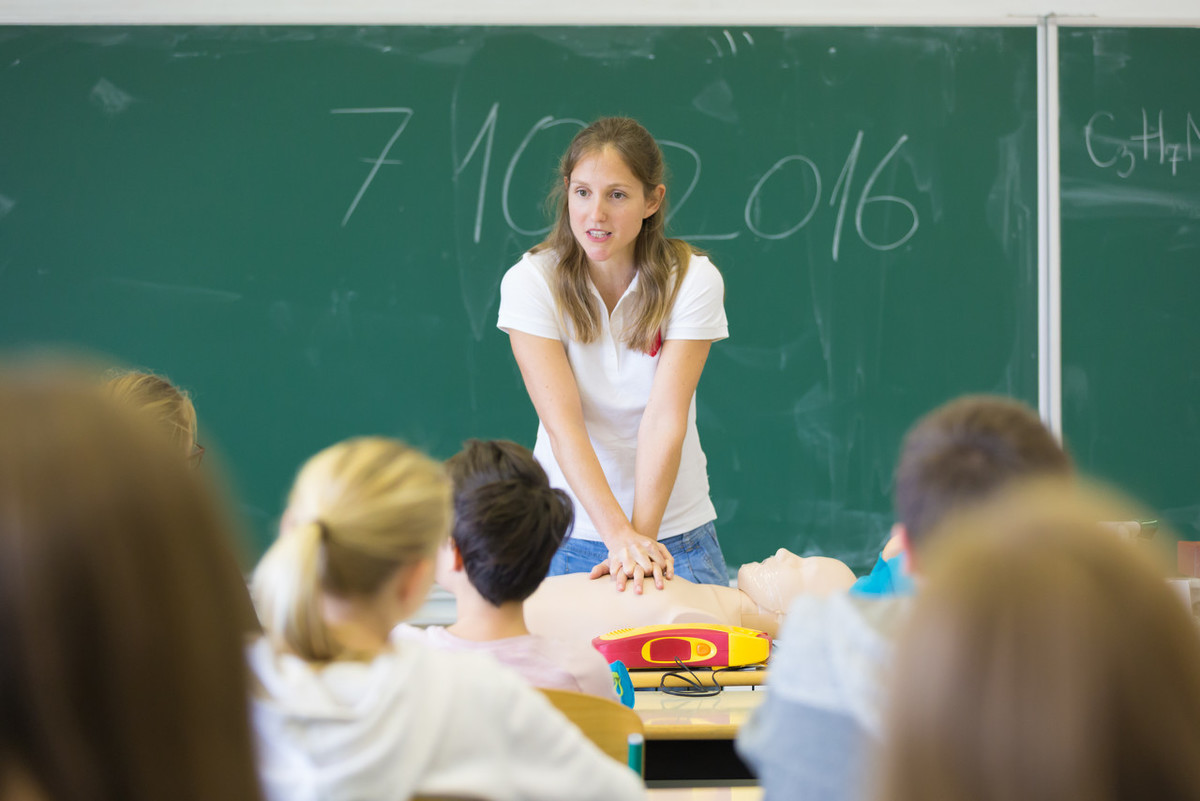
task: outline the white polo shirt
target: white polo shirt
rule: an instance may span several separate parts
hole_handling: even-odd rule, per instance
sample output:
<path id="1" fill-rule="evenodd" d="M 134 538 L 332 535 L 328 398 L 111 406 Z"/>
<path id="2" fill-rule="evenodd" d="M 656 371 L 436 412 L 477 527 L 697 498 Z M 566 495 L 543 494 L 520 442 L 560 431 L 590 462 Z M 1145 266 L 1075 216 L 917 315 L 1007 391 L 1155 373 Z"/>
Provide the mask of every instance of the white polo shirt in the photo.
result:
<path id="1" fill-rule="evenodd" d="M 526 255 L 506 273 L 502 282 L 498 327 L 507 332 L 514 330 L 562 342 L 575 377 L 588 435 L 613 494 L 627 517 L 632 515 L 638 427 L 650 394 L 661 351 L 654 356 L 630 349 L 620 341 L 625 328 L 630 324 L 639 281 L 637 273 L 607 319 L 602 312 L 600 337 L 584 346 L 569 335 L 569 324 L 558 315 L 550 286 L 557 257 L 550 251 Z M 719 340 L 728 337 L 723 280 L 717 269 L 706 257 L 693 255 L 663 332 L 663 340 Z M 705 456 L 701 448 L 696 425 L 696 402 L 693 394 L 689 407 L 678 475 L 663 516 L 658 539 L 682 534 L 715 519 L 716 513 L 710 499 Z M 539 422 L 534 454 L 547 472 L 552 485 L 569 493 L 575 505 L 575 522 L 572 537 L 588 540 L 601 540 L 595 526 L 568 484 L 554 456 L 545 426 Z M 597 289 L 588 282 L 601 311 L 606 309 Z"/>

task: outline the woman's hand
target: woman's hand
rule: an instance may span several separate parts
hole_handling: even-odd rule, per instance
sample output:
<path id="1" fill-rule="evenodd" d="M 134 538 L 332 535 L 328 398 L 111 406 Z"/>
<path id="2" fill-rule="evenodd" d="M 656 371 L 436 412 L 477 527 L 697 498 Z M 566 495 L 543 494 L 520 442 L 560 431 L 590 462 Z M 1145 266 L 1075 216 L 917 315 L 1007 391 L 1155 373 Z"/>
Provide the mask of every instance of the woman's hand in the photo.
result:
<path id="1" fill-rule="evenodd" d="M 664 580 L 673 577 L 673 558 L 668 549 L 658 542 L 640 534 L 631 527 L 608 539 L 609 556 L 607 560 L 594 566 L 589 577 L 595 579 L 611 573 L 618 591 L 623 591 L 630 580 L 637 594 L 643 593 L 643 582 L 646 577 L 652 576 L 656 587 L 663 590 Z"/>

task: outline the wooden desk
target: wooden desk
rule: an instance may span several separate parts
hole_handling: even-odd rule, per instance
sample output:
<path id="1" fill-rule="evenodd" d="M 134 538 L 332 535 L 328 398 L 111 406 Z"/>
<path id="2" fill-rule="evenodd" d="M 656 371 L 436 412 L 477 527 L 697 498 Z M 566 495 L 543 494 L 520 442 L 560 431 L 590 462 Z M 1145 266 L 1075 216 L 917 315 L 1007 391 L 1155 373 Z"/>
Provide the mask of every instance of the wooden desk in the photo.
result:
<path id="1" fill-rule="evenodd" d="M 647 798 L 651 801 L 761 801 L 763 794 L 763 789 L 759 786 L 735 786 L 737 787 L 650 788 L 647 793 Z"/>
<path id="2" fill-rule="evenodd" d="M 732 740 L 741 726 L 768 695 L 766 690 L 731 689 L 711 697 L 687 698 L 659 692 L 643 691 L 636 692 L 634 709 L 643 720 L 646 740 Z"/>
<path id="3" fill-rule="evenodd" d="M 726 687 L 741 686 L 760 686 L 766 684 L 768 672 L 765 666 L 754 669 L 724 671 L 694 670 L 694 674 L 703 686 L 717 685 Z M 667 675 L 666 686 L 671 687 L 687 686 L 687 682 L 677 676 L 669 675 L 678 671 L 632 670 L 630 674 L 632 684 L 635 689 L 657 689 L 662 681 L 662 676 Z"/>

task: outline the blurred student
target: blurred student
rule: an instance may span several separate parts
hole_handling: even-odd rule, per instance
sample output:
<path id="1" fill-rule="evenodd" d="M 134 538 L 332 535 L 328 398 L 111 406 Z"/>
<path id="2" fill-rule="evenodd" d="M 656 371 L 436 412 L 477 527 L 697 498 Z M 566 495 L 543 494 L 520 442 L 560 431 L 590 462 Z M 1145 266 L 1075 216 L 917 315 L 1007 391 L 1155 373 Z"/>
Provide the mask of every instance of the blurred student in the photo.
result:
<path id="1" fill-rule="evenodd" d="M 910 611 L 911 594 L 895 592 L 876 597 L 838 593 L 826 599 L 800 597 L 791 607 L 771 663 L 769 697 L 738 734 L 737 747 L 763 785 L 766 801 L 789 798 L 825 801 L 862 798 L 870 745 L 880 737 L 884 682 L 898 630 Z M 1014 400 L 989 396 L 967 396 L 941 406 L 918 421 L 905 437 L 895 475 L 894 502 L 898 524 L 893 531 L 903 547 L 903 569 L 917 577 L 929 533 L 946 514 L 982 501 L 1015 479 L 1041 475 L 1067 475 L 1071 462 L 1053 435 L 1030 408 Z"/>
<path id="2" fill-rule="evenodd" d="M 1060 485 L 1025 488 L 972 514 L 948 519 L 941 528 L 910 623 L 897 648 L 878 799 L 882 801 L 1058 801 L 1072 797 L 1092 801 L 1191 801 L 1200 797 L 1200 640 L 1186 606 L 1166 587 L 1165 570 L 1142 549 L 1121 541 L 1097 520 L 1130 519 L 1112 514 L 1109 500 L 1068 493 Z"/>
<path id="3" fill-rule="evenodd" d="M 206 451 L 197 441 L 197 414 L 189 393 L 162 376 L 142 371 L 113 371 L 107 374 L 102 390 L 108 397 L 132 411 L 178 453 L 184 454 L 190 466 L 198 467 Z M 257 635 L 261 629 L 248 591 L 243 583 L 241 618 L 244 632 Z M 245 562 L 242 554 L 230 548 L 229 555 L 230 569 L 242 572 Z"/>
<path id="4" fill-rule="evenodd" d="M 434 558 L 452 523 L 451 484 L 440 465 L 398 441 L 381 438 L 359 438 L 333 445 L 308 460 L 295 480 L 278 538 L 260 562 L 252 583 L 266 635 L 250 648 L 249 659 L 260 684 L 254 703 L 263 785 L 273 801 L 316 801 L 323 798 L 398 801 L 417 795 L 496 799 L 627 799 L 645 795 L 639 776 L 598 750 L 539 693 L 508 669 L 478 655 L 440 652 L 419 643 L 392 637 L 393 629 L 421 605 L 433 581 Z"/>
<path id="5" fill-rule="evenodd" d="M 570 529 L 574 507 L 568 493 L 551 487 L 546 474 L 529 450 L 513 442 L 469 440 L 445 465 L 454 486 L 454 521 L 450 536 L 438 550 L 436 581 L 455 596 L 458 620 L 449 627 L 431 626 L 423 629 L 401 624 L 396 633 L 401 637 L 421 639 L 439 649 L 485 653 L 515 670 L 534 686 L 583 692 L 617 700 L 609 664 L 587 641 L 582 642 L 532 635 L 525 621 L 524 602 L 539 586 L 555 553 Z"/>
<path id="6" fill-rule="evenodd" d="M 29 372 L 0 375 L 0 659 L 0 797 L 57 801 L 158 801 L 162 799 L 256 801 L 261 797 L 255 772 L 240 619 L 242 585 L 228 552 L 229 526 L 224 511 L 201 475 L 188 469 L 173 447 L 84 379 Z"/>
<path id="7" fill-rule="evenodd" d="M 104 386 L 105 392 L 118 401 L 136 410 L 182 451 L 194 466 L 199 464 L 205 450 L 197 442 L 197 415 L 192 401 L 187 391 L 171 383 L 167 378 L 147 372 L 131 371 L 118 371 L 109 375 Z"/>

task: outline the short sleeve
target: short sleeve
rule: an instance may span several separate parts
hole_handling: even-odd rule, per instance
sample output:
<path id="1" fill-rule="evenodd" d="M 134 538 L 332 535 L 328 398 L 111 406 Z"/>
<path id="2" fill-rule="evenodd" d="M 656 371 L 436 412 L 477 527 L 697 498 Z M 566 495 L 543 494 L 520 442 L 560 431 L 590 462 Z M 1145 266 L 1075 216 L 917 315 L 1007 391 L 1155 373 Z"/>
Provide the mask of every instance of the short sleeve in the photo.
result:
<path id="1" fill-rule="evenodd" d="M 514 330 L 550 339 L 563 339 L 558 317 L 544 262 L 547 257 L 540 254 L 526 254 L 522 260 L 508 270 L 501 282 L 501 296 L 497 327 L 507 333 Z"/>
<path id="2" fill-rule="evenodd" d="M 724 304 L 724 284 L 721 274 L 708 258 L 694 255 L 679 290 L 665 329 L 664 339 L 705 340 L 720 340 L 728 337 L 728 327 Z"/>

